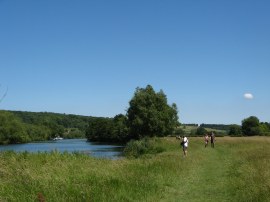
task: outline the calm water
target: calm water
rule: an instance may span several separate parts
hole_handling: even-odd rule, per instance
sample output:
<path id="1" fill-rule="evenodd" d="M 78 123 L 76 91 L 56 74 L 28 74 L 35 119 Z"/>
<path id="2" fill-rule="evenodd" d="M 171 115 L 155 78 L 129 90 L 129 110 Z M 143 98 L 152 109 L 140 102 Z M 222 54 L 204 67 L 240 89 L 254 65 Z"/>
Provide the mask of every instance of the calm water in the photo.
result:
<path id="1" fill-rule="evenodd" d="M 106 158 L 115 159 L 119 158 L 122 156 L 123 146 L 109 145 L 87 142 L 86 139 L 65 139 L 63 140 L 52 141 L 40 142 L 28 143 L 24 144 L 6 145 L 1 145 L 0 147 L 0 151 L 4 151 L 11 150 L 18 152 L 28 151 L 29 152 L 48 152 L 56 150 L 60 152 L 79 152 L 87 154 L 94 157 Z"/>

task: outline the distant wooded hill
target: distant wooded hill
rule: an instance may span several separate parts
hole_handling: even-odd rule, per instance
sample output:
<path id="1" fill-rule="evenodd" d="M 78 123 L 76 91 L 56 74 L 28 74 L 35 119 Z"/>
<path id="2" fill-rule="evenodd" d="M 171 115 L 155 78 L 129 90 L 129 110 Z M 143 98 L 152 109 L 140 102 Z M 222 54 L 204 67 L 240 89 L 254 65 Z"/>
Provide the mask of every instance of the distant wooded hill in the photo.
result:
<path id="1" fill-rule="evenodd" d="M 66 114 L 53 113 L 47 112 L 36 112 L 14 111 L 8 111 L 0 110 L 0 144 L 20 143 L 33 141 L 37 141 L 48 140 L 53 138 L 59 136 L 66 138 L 85 138 L 85 132 L 90 122 L 93 122 L 100 119 L 106 119 L 108 118 L 86 116 Z"/>

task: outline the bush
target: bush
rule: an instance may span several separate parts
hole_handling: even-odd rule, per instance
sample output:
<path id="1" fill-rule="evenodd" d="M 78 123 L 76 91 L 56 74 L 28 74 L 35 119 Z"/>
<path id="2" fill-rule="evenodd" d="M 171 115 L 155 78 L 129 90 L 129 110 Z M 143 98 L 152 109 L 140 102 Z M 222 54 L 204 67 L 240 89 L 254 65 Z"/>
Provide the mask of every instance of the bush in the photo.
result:
<path id="1" fill-rule="evenodd" d="M 151 139 L 147 137 L 144 138 L 140 140 L 132 140 L 128 142 L 124 150 L 124 154 L 126 157 L 133 158 L 137 158 L 143 155 L 148 154 L 155 154 L 163 152 L 165 149 L 162 147 L 157 145 L 157 142 L 158 140 L 154 138 Z"/>
<path id="2" fill-rule="evenodd" d="M 207 133 L 209 132 L 204 128 L 202 127 L 198 127 L 195 134 L 198 136 L 203 136 Z"/>
<path id="3" fill-rule="evenodd" d="M 242 130 L 241 126 L 234 124 L 230 126 L 228 135 L 233 136 L 242 136 Z"/>

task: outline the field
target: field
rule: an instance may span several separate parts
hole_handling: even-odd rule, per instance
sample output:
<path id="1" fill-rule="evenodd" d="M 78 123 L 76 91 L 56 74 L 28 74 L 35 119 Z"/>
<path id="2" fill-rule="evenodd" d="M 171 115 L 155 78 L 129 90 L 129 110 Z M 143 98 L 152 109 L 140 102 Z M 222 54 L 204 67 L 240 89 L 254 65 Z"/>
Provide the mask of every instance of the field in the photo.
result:
<path id="1" fill-rule="evenodd" d="M 194 134 L 196 130 L 197 130 L 198 126 L 190 126 L 186 125 L 188 126 L 180 126 L 179 128 L 183 130 L 187 136 L 191 136 L 189 135 L 193 132 Z M 208 132 L 212 132 L 211 131 L 215 132 L 215 134 L 221 136 L 219 135 L 225 136 L 223 135 L 227 135 L 227 131 L 223 130 L 219 130 L 210 128 L 205 128 Z"/>
<path id="2" fill-rule="evenodd" d="M 270 201 L 270 138 L 264 137 L 222 137 L 218 138 L 214 149 L 209 147 L 205 149 L 202 138 L 190 138 L 188 156 L 184 158 L 178 142 L 175 138 L 163 138 L 155 143 L 165 148 L 165 152 L 154 155 L 146 155 L 136 159 L 121 159 L 117 160 L 95 159 L 81 154 L 40 153 L 36 154 L 24 153 L 17 154 L 12 152 L 0 153 L 0 201 L 108 201 L 214 201 Z"/>

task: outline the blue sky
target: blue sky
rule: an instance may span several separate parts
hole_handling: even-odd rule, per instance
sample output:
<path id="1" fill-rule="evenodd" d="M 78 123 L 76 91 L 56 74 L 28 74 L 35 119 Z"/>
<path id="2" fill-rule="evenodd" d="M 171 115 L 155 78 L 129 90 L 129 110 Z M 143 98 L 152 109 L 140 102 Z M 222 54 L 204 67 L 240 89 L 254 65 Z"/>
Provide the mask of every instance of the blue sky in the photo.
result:
<path id="1" fill-rule="evenodd" d="M 243 119 L 252 115 L 257 116 L 262 122 L 270 122 L 270 11 L 270 1 L 265 0 L 203 0 L 167 0 L 126 0 L 118 1 L 100 0 L 96 1 L 54 0 L 39 1 L 33 0 L 0 0 L 0 96 L 8 89 L 7 97 L 0 103 L 0 109 L 38 112 L 42 111 L 93 116 L 112 117 L 120 113 L 125 114 L 137 86 L 145 88 L 148 83 L 158 92 L 161 88 L 167 96 L 169 104 L 176 103 L 179 110 L 179 120 L 183 123 L 193 123 L 240 124 Z M 244 93 L 252 93 L 254 99 L 244 99 Z"/>

